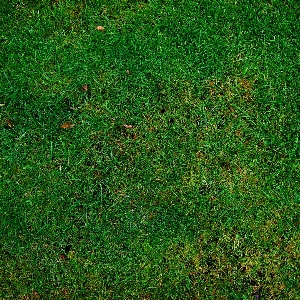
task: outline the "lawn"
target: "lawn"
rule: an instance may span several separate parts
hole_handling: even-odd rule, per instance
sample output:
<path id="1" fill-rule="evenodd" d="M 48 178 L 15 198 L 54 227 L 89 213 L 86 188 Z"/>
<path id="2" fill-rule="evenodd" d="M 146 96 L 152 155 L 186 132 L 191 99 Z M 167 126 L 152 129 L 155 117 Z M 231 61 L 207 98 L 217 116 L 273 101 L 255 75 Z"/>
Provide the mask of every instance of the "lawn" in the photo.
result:
<path id="1" fill-rule="evenodd" d="M 298 0 L 95 0 L 10 0 L 0 0 L 0 129 L 1 133 L 0 186 L 0 299 L 300 299 L 300 86 L 300 4 Z"/>

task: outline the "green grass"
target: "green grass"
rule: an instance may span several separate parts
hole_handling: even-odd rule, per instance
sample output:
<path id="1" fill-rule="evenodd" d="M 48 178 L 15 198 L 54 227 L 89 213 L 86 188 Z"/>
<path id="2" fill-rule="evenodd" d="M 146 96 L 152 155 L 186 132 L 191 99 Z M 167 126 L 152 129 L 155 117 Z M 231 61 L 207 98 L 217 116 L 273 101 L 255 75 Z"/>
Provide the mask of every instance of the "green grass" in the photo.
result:
<path id="1" fill-rule="evenodd" d="M 300 121 L 300 6 L 298 0 L 257 0 L 253 1 L 213 0 L 148 0 L 58 1 L 2 0 L 0 7 L 0 57 L 1 61 L 0 92 L 1 151 L 0 224 L 0 299 L 300 299 L 300 159 L 299 143 Z M 59 127 L 66 122 L 74 123 L 74 127 L 67 129 Z M 98 25 L 105 26 L 105 32 L 94 30 Z"/>

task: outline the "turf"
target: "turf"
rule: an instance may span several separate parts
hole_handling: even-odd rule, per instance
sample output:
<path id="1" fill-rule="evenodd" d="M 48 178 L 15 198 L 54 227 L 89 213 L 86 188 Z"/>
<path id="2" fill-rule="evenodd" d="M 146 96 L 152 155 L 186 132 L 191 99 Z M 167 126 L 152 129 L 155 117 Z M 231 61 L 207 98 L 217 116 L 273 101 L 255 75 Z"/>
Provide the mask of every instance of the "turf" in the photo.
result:
<path id="1" fill-rule="evenodd" d="M 300 115 L 300 5 L 298 0 L 255 0 L 251 1 L 215 0 L 149 0 L 57 1 L 2 0 L 0 7 L 0 60 L 1 183 L 0 200 L 0 298 L 6 299 L 300 299 L 300 216 L 300 152 L 299 145 Z M 103 26 L 105 31 L 96 30 L 96 26 Z"/>

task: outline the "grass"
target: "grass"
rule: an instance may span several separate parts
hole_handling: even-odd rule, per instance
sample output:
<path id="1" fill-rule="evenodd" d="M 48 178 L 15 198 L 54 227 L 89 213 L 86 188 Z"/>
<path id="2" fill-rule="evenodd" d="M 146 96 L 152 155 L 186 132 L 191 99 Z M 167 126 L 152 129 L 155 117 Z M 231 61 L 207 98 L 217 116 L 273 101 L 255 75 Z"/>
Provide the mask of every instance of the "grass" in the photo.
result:
<path id="1" fill-rule="evenodd" d="M 0 299 L 300 299 L 299 144 L 300 116 L 299 85 L 300 51 L 300 6 L 297 0 L 216 1 L 136 0 L 73 1 L 69 0 L 14 0 L 0 2 L 1 37 L 0 118 L 1 125 L 0 258 Z M 69 128 L 60 128 L 66 121 L 75 126 Z M 106 31 L 94 30 L 100 24 Z"/>

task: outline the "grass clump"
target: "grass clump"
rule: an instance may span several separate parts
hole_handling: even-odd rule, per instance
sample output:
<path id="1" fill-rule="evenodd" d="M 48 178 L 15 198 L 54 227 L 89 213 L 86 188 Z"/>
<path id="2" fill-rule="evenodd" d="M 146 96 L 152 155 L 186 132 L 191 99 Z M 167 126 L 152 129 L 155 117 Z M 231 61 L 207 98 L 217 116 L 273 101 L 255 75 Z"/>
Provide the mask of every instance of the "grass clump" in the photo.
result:
<path id="1" fill-rule="evenodd" d="M 1 250 L 1 297 L 11 299 L 295 299 L 299 296 L 299 140 L 299 28 L 298 1 L 155 1 L 14 1 L 2 3 L 0 12 L 2 33 L 0 39 L 2 69 L 0 78 L 1 166 L 0 212 L 2 217 L 0 234 Z M 103 26 L 105 30 L 96 30 L 97 26 Z"/>

